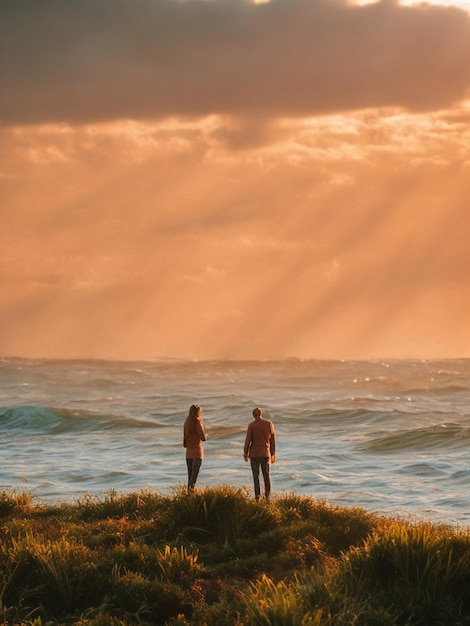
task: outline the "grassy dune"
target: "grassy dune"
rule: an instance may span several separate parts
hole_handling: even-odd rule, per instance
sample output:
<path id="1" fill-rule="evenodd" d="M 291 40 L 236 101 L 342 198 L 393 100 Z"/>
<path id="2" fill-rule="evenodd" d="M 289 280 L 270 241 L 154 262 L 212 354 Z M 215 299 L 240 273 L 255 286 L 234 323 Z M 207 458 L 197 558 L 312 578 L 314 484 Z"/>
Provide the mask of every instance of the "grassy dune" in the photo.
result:
<path id="1" fill-rule="evenodd" d="M 418 626 L 470 626 L 470 532 L 428 523 L 412 524 L 390 518 L 377 517 L 359 508 L 341 508 L 308 496 L 284 495 L 268 505 L 253 501 L 246 490 L 225 486 L 197 491 L 189 495 L 181 488 L 168 497 L 151 491 L 121 495 L 110 491 L 104 498 L 84 497 L 71 504 L 50 506 L 34 503 L 29 493 L 0 493 L 1 542 L 0 549 L 0 623 L 44 626 L 48 624 L 105 625 L 144 625 L 295 626 Z"/>

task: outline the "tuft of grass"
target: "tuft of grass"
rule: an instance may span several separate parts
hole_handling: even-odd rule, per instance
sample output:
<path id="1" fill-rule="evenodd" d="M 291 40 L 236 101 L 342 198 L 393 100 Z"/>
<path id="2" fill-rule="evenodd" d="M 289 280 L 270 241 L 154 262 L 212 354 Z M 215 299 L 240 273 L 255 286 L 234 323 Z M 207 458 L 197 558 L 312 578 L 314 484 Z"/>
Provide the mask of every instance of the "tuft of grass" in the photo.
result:
<path id="1" fill-rule="evenodd" d="M 268 577 L 262 576 L 260 580 L 252 583 L 244 595 L 243 601 L 246 607 L 246 613 L 250 626 L 320 626 L 322 622 L 322 611 L 318 610 L 313 614 L 306 609 L 298 592 L 297 586 L 290 586 L 282 581 L 276 584 Z"/>
<path id="2" fill-rule="evenodd" d="M 349 588 L 366 588 L 369 595 L 373 596 L 375 604 L 380 602 L 382 606 L 393 606 L 397 608 L 404 623 L 422 623 L 428 626 L 446 623 L 459 623 L 459 616 L 470 608 L 470 536 L 452 533 L 449 528 L 423 523 L 416 525 L 394 522 L 385 527 L 380 531 L 376 530 L 365 540 L 362 546 L 353 548 L 344 556 L 339 569 L 340 575 Z M 456 622 L 448 621 L 453 614 Z"/>
<path id="3" fill-rule="evenodd" d="M 201 573 L 201 569 L 198 563 L 198 553 L 191 553 L 183 546 L 171 548 L 168 544 L 163 550 L 157 550 L 157 554 L 158 558 L 157 563 L 158 570 L 161 578 L 176 583 L 189 586 Z"/>
<path id="4" fill-rule="evenodd" d="M 96 585 L 89 583 L 97 581 L 93 576 L 95 567 L 91 553 L 85 546 L 64 538 L 52 540 L 28 532 L 19 538 L 11 537 L 0 545 L 0 567 L 4 574 L 2 594 L 2 603 L 21 603 L 31 607 L 41 606 L 49 610 L 70 611 L 87 603 L 95 597 Z"/>
<path id="5" fill-rule="evenodd" d="M 293 493 L 289 493 L 276 500 L 276 506 L 280 514 L 280 519 L 282 523 L 286 524 L 309 520 L 313 519 L 319 506 L 322 507 L 323 505 L 318 503 L 316 498 L 300 495 Z"/>
<path id="6" fill-rule="evenodd" d="M 26 492 L 17 492 L 15 489 L 10 492 L 4 491 L 0 492 L 0 518 L 2 518 L 13 515 L 23 514 L 29 512 L 32 508 L 33 496 Z"/>
<path id="7" fill-rule="evenodd" d="M 359 580 L 357 585 L 349 586 L 345 580 L 338 574 L 338 567 L 336 562 L 331 561 L 321 570 L 302 571 L 296 576 L 295 585 L 304 606 L 315 612 L 315 616 L 321 615 L 320 626 L 396 626 L 400 623 L 396 621 L 398 613 L 393 606 L 385 606 L 377 605 L 374 598 L 370 597 L 370 588 Z"/>
<path id="8" fill-rule="evenodd" d="M 186 596 L 178 585 L 153 578 L 137 572 L 127 571 L 123 573 L 116 567 L 113 576 L 113 582 L 111 597 L 115 606 L 119 606 L 121 610 L 128 614 L 128 618 L 142 623 L 163 624 L 172 617 L 184 612 Z"/>
<path id="9" fill-rule="evenodd" d="M 253 537 L 278 524 L 278 517 L 274 510 L 263 504 L 257 503 L 247 498 L 246 490 L 238 489 L 225 485 L 218 488 L 206 488 L 200 491 L 196 490 L 188 494 L 183 488 L 177 492 L 169 510 L 170 519 L 169 523 L 171 530 L 175 536 L 180 534 L 188 539 L 203 542 L 218 541 L 232 543 L 241 537 Z"/>
<path id="10" fill-rule="evenodd" d="M 76 500 L 77 505 L 70 508 L 70 512 L 74 512 L 78 520 L 95 521 L 99 519 L 120 518 L 131 516 L 143 518 L 147 519 L 160 514 L 172 500 L 168 497 L 147 490 L 143 490 L 138 493 L 124 494 L 120 494 L 115 490 L 110 490 L 105 494 L 103 499 L 97 496 L 86 494 Z"/>
<path id="11" fill-rule="evenodd" d="M 330 505 L 325 500 L 319 501 L 312 497 L 289 494 L 276 500 L 276 506 L 280 514 L 280 522 L 282 526 L 301 525 L 316 536 L 330 553 L 337 555 L 352 546 L 360 544 L 376 526 L 378 522 L 377 518 L 360 507 L 349 508 Z"/>

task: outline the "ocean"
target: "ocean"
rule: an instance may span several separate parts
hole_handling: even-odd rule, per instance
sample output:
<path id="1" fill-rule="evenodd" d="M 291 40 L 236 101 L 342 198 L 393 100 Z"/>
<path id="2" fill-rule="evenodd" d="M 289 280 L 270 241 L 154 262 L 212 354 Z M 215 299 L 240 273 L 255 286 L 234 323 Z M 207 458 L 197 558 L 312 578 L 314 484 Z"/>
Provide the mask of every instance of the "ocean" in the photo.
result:
<path id="1" fill-rule="evenodd" d="M 169 494 L 186 483 L 185 451 L 182 445 L 182 425 L 192 402 L 201 405 L 208 439 L 204 445 L 205 455 L 197 487 L 227 484 L 252 490 L 250 466 L 243 459 L 244 436 L 254 407 L 261 406 L 265 417 L 274 422 L 277 442 L 276 462 L 272 467 L 273 497 L 293 493 L 312 496 L 334 505 L 362 507 L 374 513 L 466 527 L 470 524 L 470 360 L 342 361 L 297 360 L 273 361 L 191 361 L 169 360 L 126 362 L 99 360 L 56 360 L 7 358 L 0 359 L 0 424 L 2 441 L 0 461 L 0 491 L 30 492 L 36 501 L 48 504 L 74 501 L 86 495 L 103 497 L 112 490 L 120 494 L 148 490 Z"/>

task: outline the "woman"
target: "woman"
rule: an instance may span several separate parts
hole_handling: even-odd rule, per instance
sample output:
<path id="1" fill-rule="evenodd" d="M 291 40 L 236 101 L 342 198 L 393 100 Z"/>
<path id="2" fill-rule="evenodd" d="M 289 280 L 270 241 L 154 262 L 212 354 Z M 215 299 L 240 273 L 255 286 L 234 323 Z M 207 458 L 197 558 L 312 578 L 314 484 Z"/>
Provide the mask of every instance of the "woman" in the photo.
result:
<path id="1" fill-rule="evenodd" d="M 194 489 L 202 462 L 204 456 L 202 442 L 206 440 L 202 418 L 202 408 L 195 404 L 190 407 L 188 415 L 184 423 L 184 433 L 183 444 L 186 449 L 186 459 L 188 474 L 188 492 Z"/>

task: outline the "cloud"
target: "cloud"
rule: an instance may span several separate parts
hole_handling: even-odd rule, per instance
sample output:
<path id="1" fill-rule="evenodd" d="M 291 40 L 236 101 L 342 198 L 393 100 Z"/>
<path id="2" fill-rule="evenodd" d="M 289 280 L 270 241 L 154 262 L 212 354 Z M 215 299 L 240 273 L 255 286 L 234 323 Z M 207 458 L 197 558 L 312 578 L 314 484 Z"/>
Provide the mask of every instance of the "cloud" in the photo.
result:
<path id="1" fill-rule="evenodd" d="M 294 356 L 334 358 L 398 356 L 465 356 L 470 354 L 470 287 L 464 269 L 470 266 L 468 199 L 470 192 L 469 104 L 431 114 L 367 110 L 347 114 L 272 121 L 264 143 L 234 150 L 224 134 L 228 121 L 216 116 L 179 121 L 109 123 L 75 127 L 62 124 L 0 130 L 0 180 L 2 187 L 0 354 L 134 358 L 173 356 L 196 358 L 261 358 Z"/>
<path id="2" fill-rule="evenodd" d="M 417 111 L 432 110 L 446 106 L 464 97 L 470 83 L 470 16 L 460 9 L 427 5 L 404 7 L 392 0 L 357 7 L 346 0 L 275 0 L 260 4 L 239 0 L 3 0 L 0 9 L 0 38 L 3 47 L 0 62 L 0 124 L 7 125 L 64 121 L 81 122 L 142 118 L 155 119 L 171 116 L 206 116 L 214 113 L 252 118 L 251 127 L 261 118 L 310 115 L 380 106 L 398 106 Z"/>

